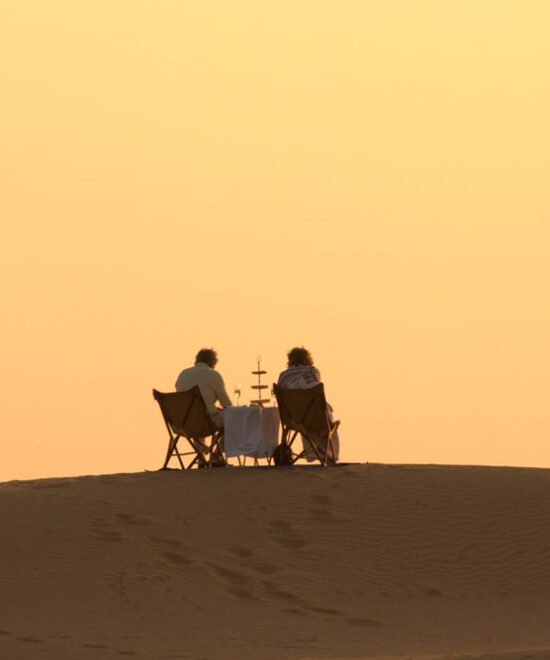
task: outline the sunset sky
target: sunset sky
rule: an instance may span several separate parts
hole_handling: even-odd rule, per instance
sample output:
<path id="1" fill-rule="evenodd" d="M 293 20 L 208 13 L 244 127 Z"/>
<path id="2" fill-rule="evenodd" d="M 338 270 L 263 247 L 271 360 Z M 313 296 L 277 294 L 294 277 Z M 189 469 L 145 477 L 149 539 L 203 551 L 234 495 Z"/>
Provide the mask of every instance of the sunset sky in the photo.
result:
<path id="1" fill-rule="evenodd" d="M 203 346 L 216 347 L 229 393 L 240 382 L 249 401 L 256 355 L 261 353 L 270 384 L 284 367 L 287 349 L 302 344 L 311 350 L 341 424 L 342 461 L 550 466 L 550 4 L 544 0 L 193 0 L 0 0 L 0 213 L 2 458 L 0 480 L 155 469 L 162 463 L 167 435 L 150 389 L 172 390 L 177 375 Z"/>

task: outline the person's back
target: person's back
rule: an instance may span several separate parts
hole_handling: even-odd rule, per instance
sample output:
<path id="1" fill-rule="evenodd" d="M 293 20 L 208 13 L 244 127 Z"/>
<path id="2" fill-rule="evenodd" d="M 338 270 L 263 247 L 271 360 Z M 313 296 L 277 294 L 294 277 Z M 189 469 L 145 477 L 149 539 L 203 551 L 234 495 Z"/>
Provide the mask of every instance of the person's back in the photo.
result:
<path id="1" fill-rule="evenodd" d="M 280 373 L 278 380 L 278 385 L 285 389 L 308 389 L 314 387 L 321 382 L 320 372 L 312 365 L 290 365 L 286 370 Z"/>
<path id="2" fill-rule="evenodd" d="M 224 382 L 220 373 L 215 370 L 215 366 L 217 363 L 217 355 L 215 351 L 211 349 L 201 349 L 196 356 L 195 365 L 185 369 L 179 374 L 175 385 L 176 391 L 187 391 L 198 384 L 208 412 L 212 417 L 218 426 L 223 426 L 223 415 L 221 410 L 215 405 L 218 401 L 223 408 L 231 405 L 231 401 L 226 391 Z"/>
<path id="3" fill-rule="evenodd" d="M 297 347 L 290 350 L 287 355 L 288 361 L 288 368 L 280 373 L 278 380 L 278 385 L 284 389 L 309 389 L 314 387 L 321 382 L 321 376 L 319 371 L 313 364 L 313 359 L 308 350 L 302 347 Z M 304 448 L 307 460 L 315 460 L 316 455 L 308 444 L 311 442 L 317 444 L 321 447 L 327 443 L 326 437 L 322 435 L 312 434 L 305 438 L 302 433 L 302 437 L 304 444 Z M 334 462 L 338 461 L 339 449 L 339 439 L 337 431 L 333 436 L 334 456 L 331 457 Z M 332 412 L 332 408 L 327 402 L 327 411 L 329 419 L 333 419 Z"/>

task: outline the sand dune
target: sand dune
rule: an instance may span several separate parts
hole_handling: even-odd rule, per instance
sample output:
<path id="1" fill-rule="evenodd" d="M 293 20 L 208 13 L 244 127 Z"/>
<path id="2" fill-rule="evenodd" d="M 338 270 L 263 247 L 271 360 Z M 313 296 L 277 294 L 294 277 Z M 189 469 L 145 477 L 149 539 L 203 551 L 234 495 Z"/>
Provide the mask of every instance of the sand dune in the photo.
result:
<path id="1" fill-rule="evenodd" d="M 506 468 L 358 465 L 333 468 L 257 469 L 252 468 L 115 475 L 5 483 L 0 485 L 0 513 L 2 521 L 0 639 L 0 658 L 231 658 L 500 658 L 550 658 L 550 470 Z"/>

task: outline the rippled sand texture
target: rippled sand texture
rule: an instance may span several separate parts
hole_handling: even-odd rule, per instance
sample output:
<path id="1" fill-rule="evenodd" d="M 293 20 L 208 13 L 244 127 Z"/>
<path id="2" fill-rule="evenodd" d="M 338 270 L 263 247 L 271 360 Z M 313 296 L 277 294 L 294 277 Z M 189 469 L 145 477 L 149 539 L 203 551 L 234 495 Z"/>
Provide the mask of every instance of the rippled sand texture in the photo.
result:
<path id="1" fill-rule="evenodd" d="M 115 475 L 0 484 L 1 545 L 0 658 L 238 658 L 503 658 L 550 658 L 550 470 L 511 468 L 358 465 L 333 468 L 256 469 L 252 468 Z"/>

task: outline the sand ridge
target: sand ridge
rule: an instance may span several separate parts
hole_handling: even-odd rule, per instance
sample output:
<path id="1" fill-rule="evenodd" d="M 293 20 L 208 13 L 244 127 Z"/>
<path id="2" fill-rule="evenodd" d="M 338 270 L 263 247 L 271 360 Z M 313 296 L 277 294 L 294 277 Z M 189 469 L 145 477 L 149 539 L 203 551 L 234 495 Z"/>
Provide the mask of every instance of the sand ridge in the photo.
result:
<path id="1" fill-rule="evenodd" d="M 0 658 L 106 658 L 128 656 L 148 658 L 359 658 L 363 657 L 550 658 L 550 598 L 550 470 L 448 466 L 351 465 L 334 468 L 257 469 L 251 468 L 180 472 L 175 471 L 0 483 L 1 561 Z"/>

